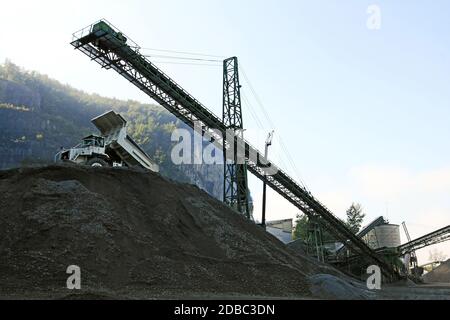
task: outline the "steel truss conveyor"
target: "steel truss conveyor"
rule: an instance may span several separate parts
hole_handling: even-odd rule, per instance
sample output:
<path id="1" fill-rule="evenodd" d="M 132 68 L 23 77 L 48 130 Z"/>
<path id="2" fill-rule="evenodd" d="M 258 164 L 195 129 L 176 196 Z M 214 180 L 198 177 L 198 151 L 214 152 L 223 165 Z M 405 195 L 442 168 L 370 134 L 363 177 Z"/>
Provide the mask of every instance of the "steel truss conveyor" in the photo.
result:
<path id="1" fill-rule="evenodd" d="M 412 252 L 428 246 L 450 240 L 450 225 L 425 235 L 416 239 L 406 243 L 398 247 L 397 249 L 400 255 L 404 255 L 404 254 Z"/>
<path id="2" fill-rule="evenodd" d="M 229 139 L 225 141 L 226 133 L 226 127 L 216 115 L 203 105 L 140 53 L 140 47 L 109 23 L 102 20 L 75 33 L 70 44 L 106 69 L 113 69 L 192 128 L 195 122 L 200 123 L 205 136 L 210 138 L 218 148 L 226 150 L 230 149 Z M 246 141 L 235 136 L 233 143 L 245 149 L 245 158 L 248 170 L 263 181 L 267 172 L 267 184 L 309 217 L 320 216 L 328 230 L 349 247 L 355 254 L 359 254 L 368 264 L 375 264 L 379 266 L 385 276 L 389 279 L 398 276 L 392 266 L 370 248 L 359 238 L 348 229 L 345 224 L 303 187 L 298 184 L 283 171 L 272 163 L 269 164 L 264 155 Z"/>

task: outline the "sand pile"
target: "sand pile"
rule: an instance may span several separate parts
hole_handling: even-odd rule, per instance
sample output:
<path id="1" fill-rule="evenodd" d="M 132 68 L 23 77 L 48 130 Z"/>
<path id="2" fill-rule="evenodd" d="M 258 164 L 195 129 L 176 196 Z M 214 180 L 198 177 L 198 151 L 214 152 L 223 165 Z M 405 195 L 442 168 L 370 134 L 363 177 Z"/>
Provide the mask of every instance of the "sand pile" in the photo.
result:
<path id="1" fill-rule="evenodd" d="M 423 276 L 424 281 L 428 283 L 450 283 L 450 259 L 446 261 L 441 263 L 437 268 Z"/>
<path id="2" fill-rule="evenodd" d="M 166 180 L 157 174 L 141 172 L 119 168 L 94 168 L 78 166 L 51 166 L 39 168 L 16 169 L 0 172 L 0 297 L 28 297 L 61 298 L 75 293 L 87 297 L 116 297 L 133 298 L 214 296 L 279 296 L 302 297 L 311 295 L 307 277 L 321 272 L 321 267 L 305 257 L 293 255 L 275 238 L 194 186 L 176 183 Z M 82 275 L 82 290 L 75 292 L 66 289 L 66 268 L 70 265 L 80 266 Z"/>

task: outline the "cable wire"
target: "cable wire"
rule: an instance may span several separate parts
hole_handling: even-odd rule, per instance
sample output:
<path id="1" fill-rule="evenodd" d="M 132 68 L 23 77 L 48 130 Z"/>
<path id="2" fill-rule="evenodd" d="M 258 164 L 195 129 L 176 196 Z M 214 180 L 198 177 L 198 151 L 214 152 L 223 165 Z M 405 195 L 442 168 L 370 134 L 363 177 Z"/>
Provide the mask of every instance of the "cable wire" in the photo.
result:
<path id="1" fill-rule="evenodd" d="M 192 58 L 186 57 L 181 57 L 165 55 L 151 55 L 145 54 L 142 56 L 152 58 L 163 58 L 170 59 L 185 60 L 196 61 L 215 62 L 222 62 L 221 60 L 213 59 Z"/>
<path id="2" fill-rule="evenodd" d="M 164 49 L 146 48 L 139 48 L 142 50 L 152 51 L 161 52 L 174 53 L 187 55 L 196 56 L 210 57 L 219 58 L 226 58 L 223 56 L 206 54 L 202 53 L 198 53 L 182 51 L 170 50 Z"/>
<path id="3" fill-rule="evenodd" d="M 155 63 L 166 64 L 188 65 L 195 66 L 213 66 L 215 67 L 220 66 L 221 60 L 215 59 L 209 59 L 189 57 L 183 57 L 171 55 L 155 54 L 144 54 L 145 57 L 154 58 L 162 58 L 176 60 L 191 61 L 195 61 L 199 63 L 194 63 L 170 61 L 162 61 L 154 60 Z M 277 128 L 271 119 L 259 96 L 253 86 L 249 78 L 246 73 L 244 68 L 241 63 L 242 73 L 255 100 L 262 111 L 265 119 L 272 129 Z M 287 159 L 289 165 L 303 188 L 307 189 L 300 176 L 299 171 L 286 145 L 280 135 L 276 135 L 280 145 L 282 153 Z M 221 58 L 225 58 L 222 56 L 182 51 L 162 49 L 148 48 L 139 48 L 142 50 L 172 53 L 184 55 Z M 248 98 L 243 94 L 242 94 L 244 102 L 248 105 L 251 117 L 253 118 L 260 130 L 264 130 L 264 126 L 258 115 L 258 112 L 253 107 Z M 280 162 L 282 162 L 283 166 L 287 168 L 281 156 L 279 158 Z M 215 62 L 218 64 L 212 64 L 200 63 L 203 62 Z"/>
<path id="4" fill-rule="evenodd" d="M 253 119 L 257 125 L 260 130 L 264 132 L 266 132 L 269 130 L 265 130 L 264 126 L 258 115 L 258 114 L 254 108 L 253 108 L 251 103 L 249 99 L 246 97 L 245 93 L 241 92 L 241 95 L 243 100 L 245 104 L 248 108 L 248 110 L 250 113 L 250 115 Z M 286 168 L 288 167 L 282 157 L 277 157 L 279 161 L 284 168 Z"/>
<path id="5" fill-rule="evenodd" d="M 152 60 L 152 62 L 158 64 L 158 63 L 163 64 L 169 64 L 184 65 L 201 66 L 206 66 L 218 67 L 222 66 L 219 64 L 215 64 L 199 63 L 178 62 L 172 61 L 164 61 Z"/>
<path id="6" fill-rule="evenodd" d="M 251 92 L 260 108 L 267 122 L 272 128 L 276 128 L 275 124 L 271 119 L 267 111 L 258 95 L 245 71 L 245 70 L 241 62 L 240 68 L 242 71 L 243 76 L 249 87 Z M 285 155 L 294 173 L 301 185 L 304 189 L 308 190 L 301 177 L 293 159 L 288 149 L 280 135 L 276 135 L 281 147 L 282 151 Z"/>

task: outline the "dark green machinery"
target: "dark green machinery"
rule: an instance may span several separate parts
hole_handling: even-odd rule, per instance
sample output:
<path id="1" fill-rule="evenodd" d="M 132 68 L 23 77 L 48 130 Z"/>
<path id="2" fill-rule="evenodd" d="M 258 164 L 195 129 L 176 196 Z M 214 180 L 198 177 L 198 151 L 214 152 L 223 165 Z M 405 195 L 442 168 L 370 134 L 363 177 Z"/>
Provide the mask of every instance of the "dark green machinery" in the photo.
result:
<path id="1" fill-rule="evenodd" d="M 112 36 L 112 38 L 118 39 L 118 43 L 124 44 L 127 42 L 127 38 L 120 32 L 117 32 L 104 21 L 99 21 L 99 22 L 93 25 L 92 28 L 92 33 L 99 34 L 108 34 Z"/>

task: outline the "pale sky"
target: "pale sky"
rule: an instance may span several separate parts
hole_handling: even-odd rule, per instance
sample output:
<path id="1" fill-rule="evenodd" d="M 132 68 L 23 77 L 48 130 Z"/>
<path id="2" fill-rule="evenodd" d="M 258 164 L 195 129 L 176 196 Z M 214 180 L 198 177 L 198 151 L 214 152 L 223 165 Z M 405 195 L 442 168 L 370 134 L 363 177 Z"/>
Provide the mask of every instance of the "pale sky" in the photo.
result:
<path id="1" fill-rule="evenodd" d="M 125 1 L 30 1 L 16 0 L 0 4 L 0 62 L 7 58 L 26 69 L 35 70 L 80 89 L 122 99 L 134 99 L 147 103 L 152 101 L 137 89 L 112 71 L 103 70 L 69 45 L 72 32 L 105 17 L 143 47 L 205 53 L 228 57 L 237 56 L 267 112 L 270 121 L 266 120 L 247 83 L 243 81 L 243 91 L 252 105 L 244 104 L 244 123 L 248 140 L 262 149 L 266 133 L 274 128 L 276 140 L 270 150 L 271 159 L 295 177 L 296 176 L 281 148 L 279 137 L 284 141 L 306 186 L 339 217 L 344 218 L 346 209 L 353 202 L 361 202 L 367 215 L 365 224 L 381 214 L 397 225 L 405 220 L 413 239 L 450 223 L 450 151 L 448 147 L 450 110 L 450 66 L 449 21 L 450 5 L 448 1 L 388 0 L 241 1 L 181 0 Z M 217 114 L 221 116 L 221 67 L 172 65 L 159 65 L 169 75 Z M 294 218 L 298 210 L 273 192 L 268 193 L 268 219 Z M 381 30 L 369 30 L 367 26 L 367 7 L 374 3 L 381 9 Z M 255 217 L 260 218 L 262 183 L 251 175 L 250 184 L 255 202 Z M 428 259 L 429 247 L 419 252 L 419 262 L 424 264 Z M 450 242 L 435 247 L 450 256 Z M 263 128 L 258 126 L 253 113 L 257 113 Z"/>

